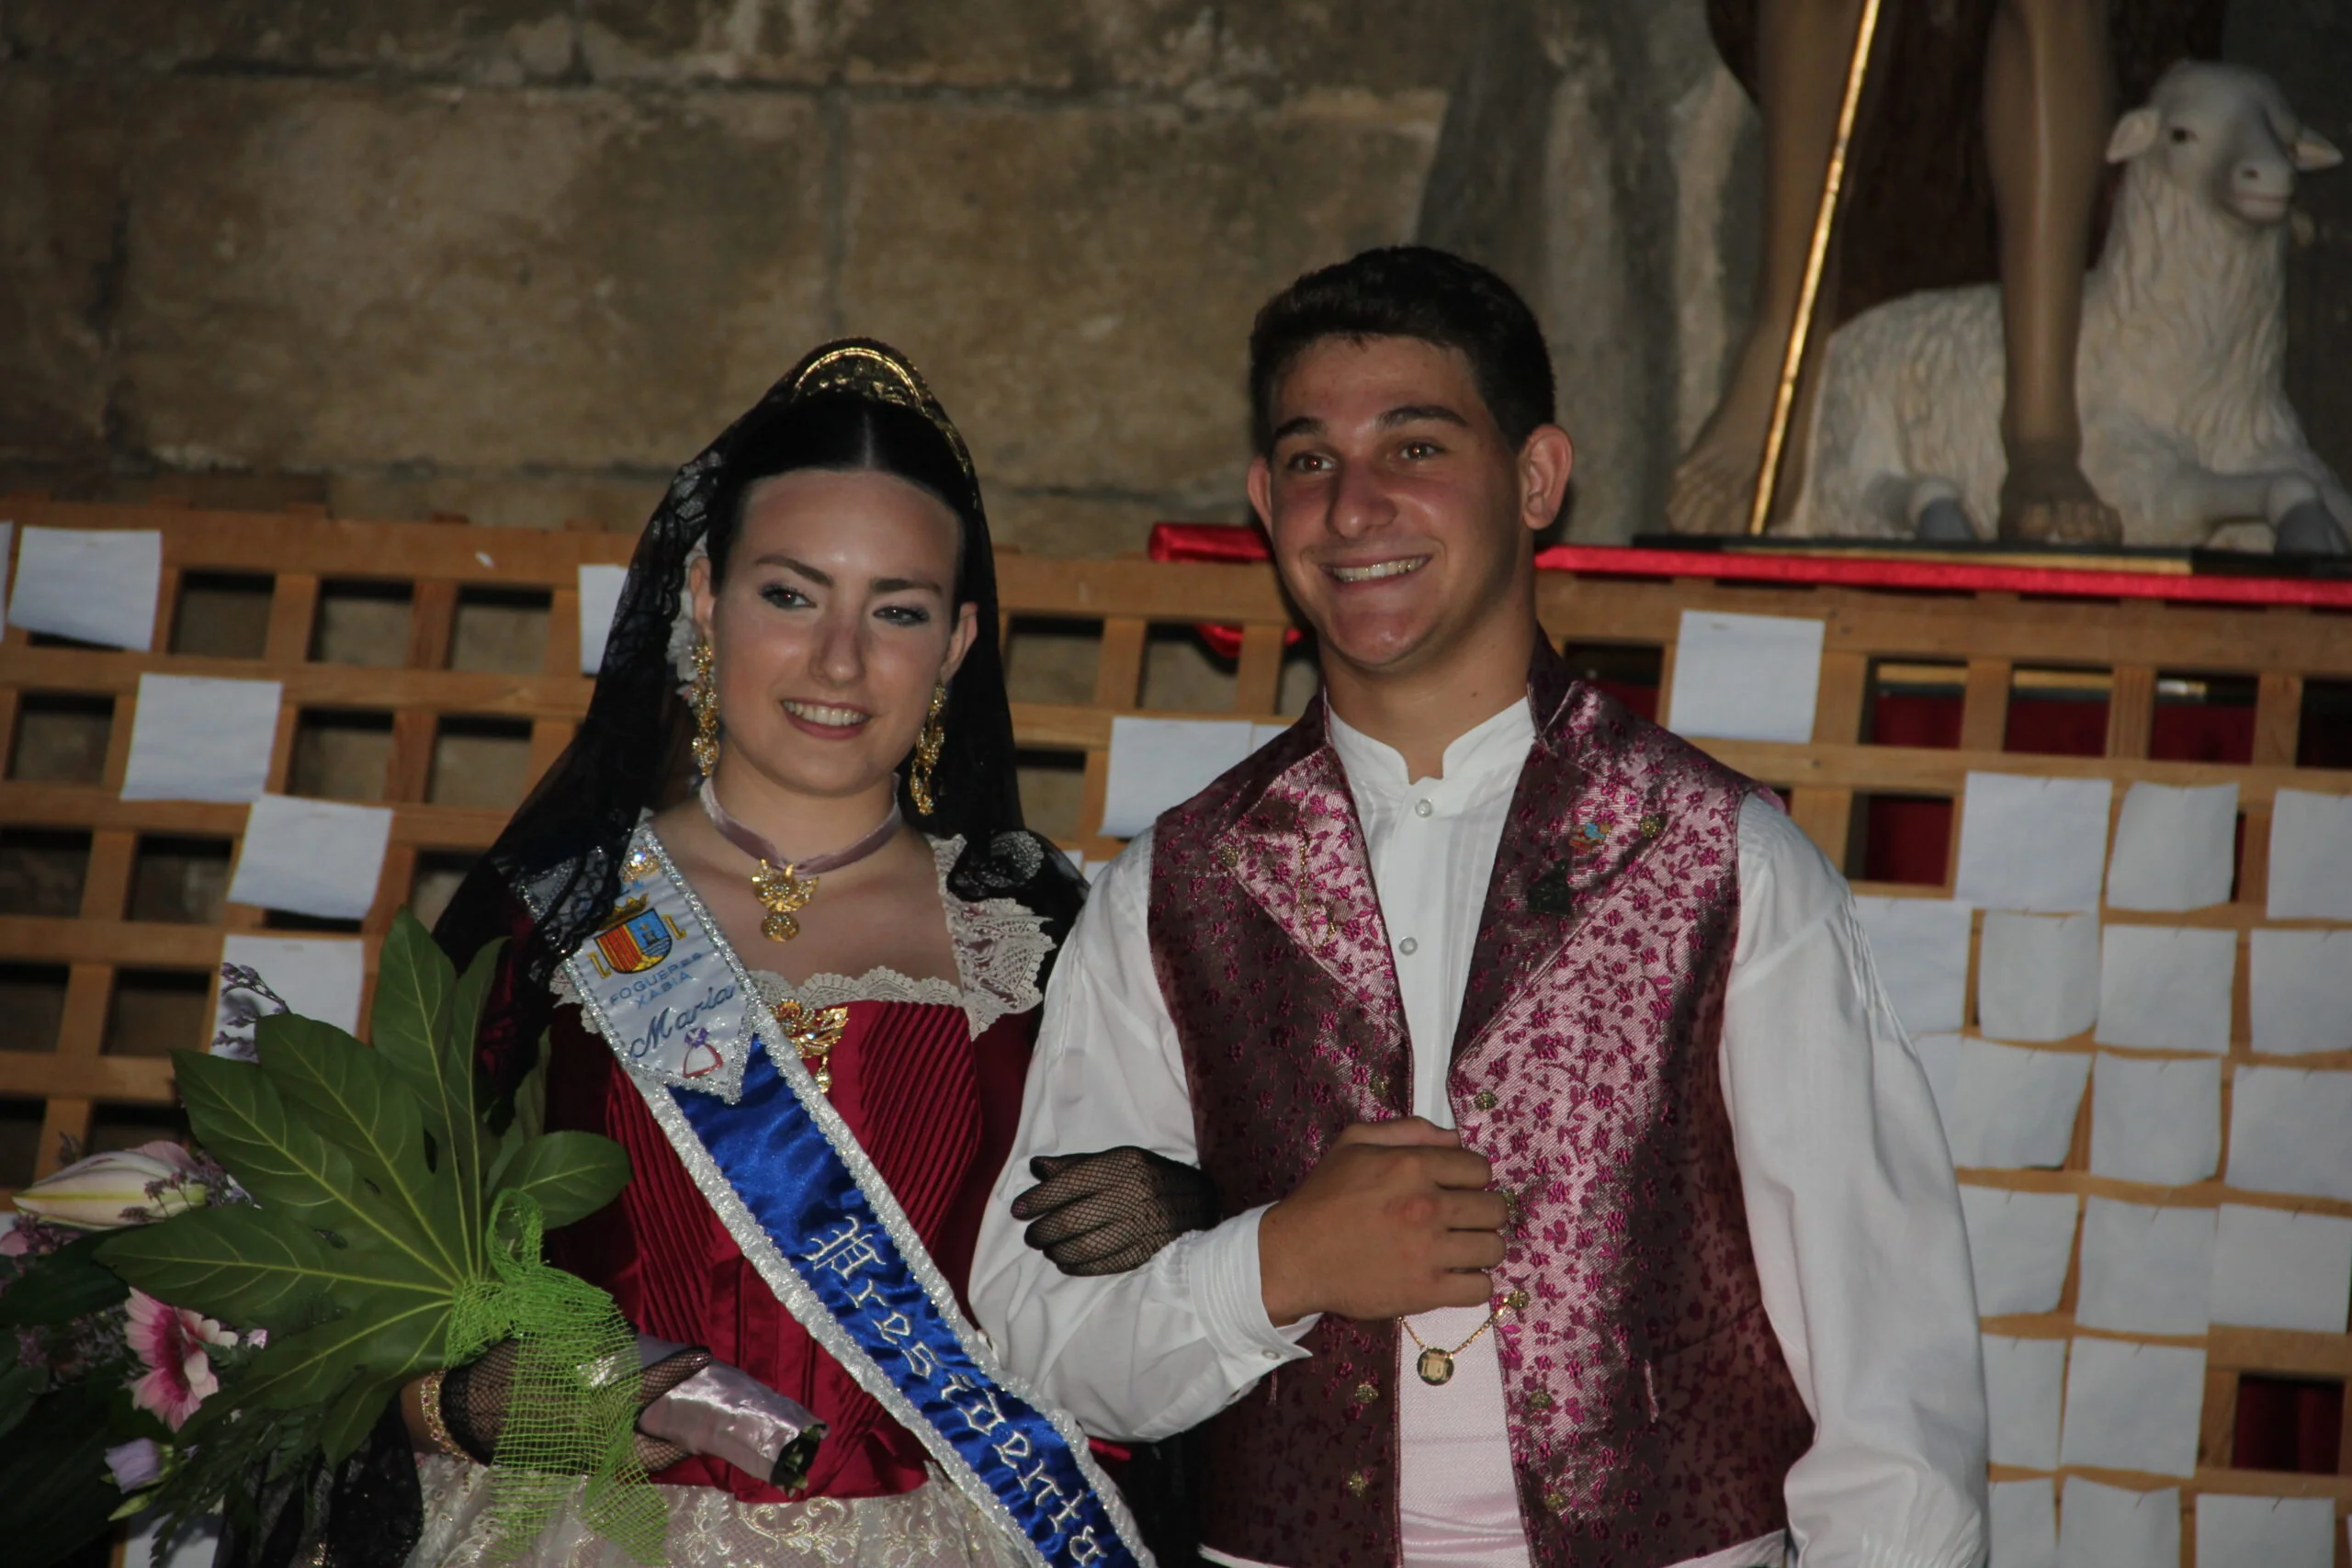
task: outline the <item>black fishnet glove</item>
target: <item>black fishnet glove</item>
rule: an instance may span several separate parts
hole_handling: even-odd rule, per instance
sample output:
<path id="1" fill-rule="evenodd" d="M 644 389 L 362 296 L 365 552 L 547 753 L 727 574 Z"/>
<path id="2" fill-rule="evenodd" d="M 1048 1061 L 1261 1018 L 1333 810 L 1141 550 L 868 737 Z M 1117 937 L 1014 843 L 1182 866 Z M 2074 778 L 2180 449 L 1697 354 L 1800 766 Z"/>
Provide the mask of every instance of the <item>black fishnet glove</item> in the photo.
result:
<path id="1" fill-rule="evenodd" d="M 503 1427 L 521 1347 L 510 1338 L 493 1346 L 476 1360 L 446 1371 L 440 1389 L 441 1418 L 450 1436 L 477 1463 L 492 1463 Z M 642 1368 L 639 1412 L 712 1363 L 716 1358 L 706 1348 L 684 1347 Z M 689 1457 L 690 1450 L 639 1431 L 634 1438 L 635 1454 L 648 1473 L 657 1472 Z"/>
<path id="2" fill-rule="evenodd" d="M 1040 1183 L 1017 1196 L 1011 1206 L 1014 1219 L 1029 1222 L 1023 1236 L 1031 1247 L 1040 1249 L 1067 1275 L 1096 1276 L 1125 1272 L 1141 1266 L 1179 1235 L 1216 1224 L 1219 1213 L 1214 1187 L 1202 1170 L 1132 1145 L 1088 1154 L 1035 1156 L 1029 1167 Z"/>

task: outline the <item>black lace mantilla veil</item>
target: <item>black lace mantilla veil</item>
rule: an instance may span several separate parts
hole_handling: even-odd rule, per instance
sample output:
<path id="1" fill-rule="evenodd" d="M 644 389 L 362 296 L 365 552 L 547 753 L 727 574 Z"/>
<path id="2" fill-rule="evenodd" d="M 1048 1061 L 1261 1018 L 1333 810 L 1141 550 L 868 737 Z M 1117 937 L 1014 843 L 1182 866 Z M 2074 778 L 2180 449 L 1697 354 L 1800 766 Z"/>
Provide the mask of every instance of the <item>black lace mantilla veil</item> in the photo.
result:
<path id="1" fill-rule="evenodd" d="M 842 399 L 883 404 L 918 413 L 945 438 L 962 481 L 943 497 L 961 521 L 961 559 L 955 600 L 976 604 L 980 633 L 950 685 L 945 742 L 933 772 L 934 811 L 922 814 L 901 782 L 904 818 L 936 838 L 964 837 L 966 847 L 947 878 L 950 894 L 969 900 L 1011 897 L 1040 915 L 1057 950 L 1082 902 L 1086 885 L 1057 848 L 1023 827 L 1011 715 L 1002 674 L 993 553 L 977 479 L 964 441 L 910 361 L 875 340 L 848 339 L 820 345 L 677 475 L 644 529 L 622 591 L 588 712 L 571 743 L 466 878 L 434 931 L 437 942 L 461 967 L 492 939 L 513 938 L 510 970 L 486 1009 L 481 1052 L 502 1097 L 528 1066 L 555 1001 L 548 985 L 558 967 L 587 940 L 617 897 L 620 861 L 641 814 L 683 795 L 693 719 L 680 694 L 687 649 L 673 649 L 687 570 L 717 519 L 730 514 L 750 482 L 775 472 L 795 422 Z M 422 1495 L 398 1409 L 390 1409 L 357 1453 L 331 1476 L 315 1461 L 261 1490 L 256 1525 L 224 1529 L 218 1568 L 286 1568 L 298 1560 L 329 1568 L 399 1568 L 422 1535 Z M 524 907 L 545 912 L 517 937 Z"/>
<path id="2" fill-rule="evenodd" d="M 964 837 L 966 848 L 947 880 L 951 893 L 969 900 L 1011 897 L 1043 917 L 1057 949 L 1082 901 L 1085 883 L 1055 847 L 1023 827 L 1012 728 L 997 635 L 998 605 L 991 544 L 978 485 L 965 442 L 910 362 L 875 340 L 846 339 L 819 346 L 707 449 L 680 469 L 643 532 L 618 603 L 589 711 L 574 739 L 468 877 L 435 929 L 437 941 L 461 965 L 489 940 L 512 933 L 516 897 L 545 912 L 518 947 L 514 1006 L 526 1011 L 526 993 L 542 998 L 553 972 L 589 938 L 617 896 L 620 860 L 642 810 L 665 805 L 684 787 L 692 717 L 679 694 L 684 651 L 674 640 L 689 562 L 701 551 L 713 520 L 740 505 L 746 485 L 778 470 L 767 460 L 797 415 L 837 398 L 885 404 L 920 413 L 947 440 L 962 476 L 961 492 L 943 496 L 962 524 L 962 550 L 956 601 L 976 605 L 980 634 L 950 684 L 945 743 L 933 773 L 934 811 L 922 815 L 901 780 L 900 805 L 907 819 L 937 838 Z M 509 1020 L 515 1034 L 534 1040 L 544 1021 L 542 1016 Z"/>

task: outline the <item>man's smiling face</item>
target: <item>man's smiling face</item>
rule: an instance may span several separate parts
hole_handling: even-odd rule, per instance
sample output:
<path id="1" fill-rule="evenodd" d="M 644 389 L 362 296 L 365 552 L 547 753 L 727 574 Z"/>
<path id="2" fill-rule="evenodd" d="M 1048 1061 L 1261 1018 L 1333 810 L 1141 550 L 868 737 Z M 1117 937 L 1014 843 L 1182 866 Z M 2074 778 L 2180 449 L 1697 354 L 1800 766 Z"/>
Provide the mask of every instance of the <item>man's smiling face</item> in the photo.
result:
<path id="1" fill-rule="evenodd" d="M 1271 402 L 1272 451 L 1252 462 L 1249 483 L 1286 587 L 1320 639 L 1322 654 L 1370 675 L 1403 675 L 1439 662 L 1463 643 L 1525 568 L 1527 547 L 1519 461 L 1480 395 L 1469 360 L 1463 353 L 1409 336 L 1321 339 L 1302 351 L 1278 379 Z"/>

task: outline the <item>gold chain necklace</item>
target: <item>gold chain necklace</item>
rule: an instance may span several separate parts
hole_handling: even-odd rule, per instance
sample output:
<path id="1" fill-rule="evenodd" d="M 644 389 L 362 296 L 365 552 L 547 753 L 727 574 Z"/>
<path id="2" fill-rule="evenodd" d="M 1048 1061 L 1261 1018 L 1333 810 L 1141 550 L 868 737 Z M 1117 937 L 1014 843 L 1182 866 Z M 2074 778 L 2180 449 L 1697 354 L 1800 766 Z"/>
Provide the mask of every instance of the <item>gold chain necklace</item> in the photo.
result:
<path id="1" fill-rule="evenodd" d="M 771 842 L 730 816 L 718 802 L 712 781 L 706 776 L 695 793 L 707 815 L 723 839 L 759 863 L 752 880 L 753 894 L 766 911 L 761 930 L 768 941 L 789 942 L 800 933 L 796 913 L 808 905 L 818 890 L 820 874 L 846 867 L 879 851 L 894 838 L 901 820 L 894 782 L 889 810 L 876 829 L 843 850 L 797 862 L 787 859 Z"/>
<path id="2" fill-rule="evenodd" d="M 1454 1358 L 1472 1345 L 1492 1326 L 1497 1319 L 1498 1310 L 1490 1310 L 1487 1315 L 1472 1335 L 1450 1349 L 1428 1345 L 1422 1341 L 1408 1318 L 1400 1320 L 1406 1333 L 1420 1352 L 1416 1361 L 1416 1371 L 1423 1382 L 1432 1386 L 1442 1386 L 1450 1381 L 1455 1370 Z"/>

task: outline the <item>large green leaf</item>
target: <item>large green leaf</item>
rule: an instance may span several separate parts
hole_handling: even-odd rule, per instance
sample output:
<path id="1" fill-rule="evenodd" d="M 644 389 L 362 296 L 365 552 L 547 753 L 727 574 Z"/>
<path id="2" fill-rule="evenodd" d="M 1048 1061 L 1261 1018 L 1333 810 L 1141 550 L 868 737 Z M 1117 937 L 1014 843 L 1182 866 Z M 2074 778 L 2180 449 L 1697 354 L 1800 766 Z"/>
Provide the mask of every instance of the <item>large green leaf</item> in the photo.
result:
<path id="1" fill-rule="evenodd" d="M 535 1137 L 545 1131 L 546 1085 L 551 1054 L 551 1034 L 544 1030 L 535 1046 L 534 1063 L 521 1079 L 513 1098 L 513 1117 L 507 1132 L 526 1138 Z"/>
<path id="2" fill-rule="evenodd" d="M 241 1327 L 284 1333 L 308 1326 L 317 1317 L 323 1299 L 364 1286 L 447 1296 L 447 1287 L 393 1266 L 387 1270 L 381 1249 L 331 1248 L 312 1231 L 280 1212 L 239 1204 L 196 1210 L 108 1238 L 101 1255 L 106 1265 L 148 1294 Z"/>
<path id="3" fill-rule="evenodd" d="M 291 1114 L 271 1077 L 257 1065 L 187 1050 L 174 1052 L 177 1083 L 197 1140 L 263 1205 L 339 1237 L 353 1250 L 380 1253 L 382 1265 L 419 1282 L 431 1280 L 452 1289 L 460 1278 L 421 1234 L 362 1188 L 352 1157 L 326 1138 L 310 1120 Z"/>
<path id="4" fill-rule="evenodd" d="M 632 1175 L 626 1151 L 614 1140 L 584 1132 L 559 1131 L 530 1139 L 499 1173 L 498 1190 L 515 1190 L 537 1200 L 548 1228 L 565 1225 L 591 1214 L 614 1201 Z"/>
<path id="5" fill-rule="evenodd" d="M 387 1404 L 399 1394 L 403 1380 L 362 1375 L 338 1396 L 327 1413 L 319 1436 L 329 1467 L 340 1466 L 359 1446 L 380 1419 Z"/>
<path id="6" fill-rule="evenodd" d="M 107 1238 L 107 1234 L 85 1235 L 46 1256 L 19 1259 L 17 1274 L 0 1295 L 0 1329 L 57 1325 L 119 1303 L 127 1294 L 127 1286 L 98 1260 L 96 1247 Z"/>
<path id="7" fill-rule="evenodd" d="M 435 1169 L 452 1176 L 458 1256 L 478 1265 L 481 1250 L 483 1154 L 471 1048 L 483 1000 L 493 976 L 500 942 L 488 945 L 453 987 L 453 967 L 420 922 L 405 908 L 397 913 L 381 952 L 370 1035 L 379 1058 L 416 1100 L 436 1156 Z"/>
<path id="8" fill-rule="evenodd" d="M 450 1034 L 442 1049 L 438 1065 L 443 1097 L 448 1108 L 449 1131 L 444 1142 L 447 1162 L 457 1180 L 463 1202 L 468 1258 L 480 1259 L 488 1191 L 483 1171 L 487 1157 L 481 1098 L 477 1092 L 476 1039 L 482 1011 L 505 943 L 501 940 L 489 942 L 472 960 L 452 991 Z"/>
<path id="9" fill-rule="evenodd" d="M 6 1542 L 6 1561 L 14 1568 L 41 1568 L 66 1559 L 81 1548 L 99 1543 L 107 1529 L 108 1517 L 123 1495 L 112 1481 L 103 1458 L 109 1442 L 104 1396 L 85 1379 L 44 1397 L 0 1441 L 0 1540 Z"/>
<path id="10" fill-rule="evenodd" d="M 35 1406 L 44 1374 L 20 1360 L 9 1360 L 0 1365 L 0 1438 L 5 1438 Z"/>
<path id="11" fill-rule="evenodd" d="M 274 1338 L 239 1374 L 234 1386 L 237 1405 L 243 1409 L 290 1410 L 332 1401 L 343 1394 L 356 1376 L 398 1382 L 433 1369 L 445 1348 L 451 1299 L 362 1290 L 335 1303 L 345 1308 L 342 1316 L 295 1334 Z M 228 1401 L 209 1401 L 182 1430 L 183 1440 L 194 1442 L 215 1416 L 226 1417 Z"/>
<path id="12" fill-rule="evenodd" d="M 454 966 L 411 912 L 404 908 L 397 912 L 379 955 L 377 990 L 369 1020 L 371 1042 L 389 1059 L 398 1061 L 423 1091 L 423 1079 L 434 1074 L 443 1043 L 450 1037 Z"/>
<path id="13" fill-rule="evenodd" d="M 280 1091 L 297 1120 L 307 1119 L 348 1155 L 357 1173 L 375 1190 L 354 1201 L 391 1226 L 405 1229 L 429 1250 L 451 1279 L 469 1272 L 456 1185 L 446 1170 L 437 1174 L 426 1163 L 423 1122 L 416 1100 L 379 1055 L 331 1025 L 290 1013 L 262 1018 L 255 1028 L 258 1065 Z"/>
<path id="14" fill-rule="evenodd" d="M 257 1201 L 320 1228 L 342 1230 L 356 1222 L 350 1199 L 358 1187 L 349 1157 L 309 1123 L 292 1119 L 277 1087 L 256 1064 L 183 1049 L 174 1053 L 176 1084 L 195 1138 Z"/>

